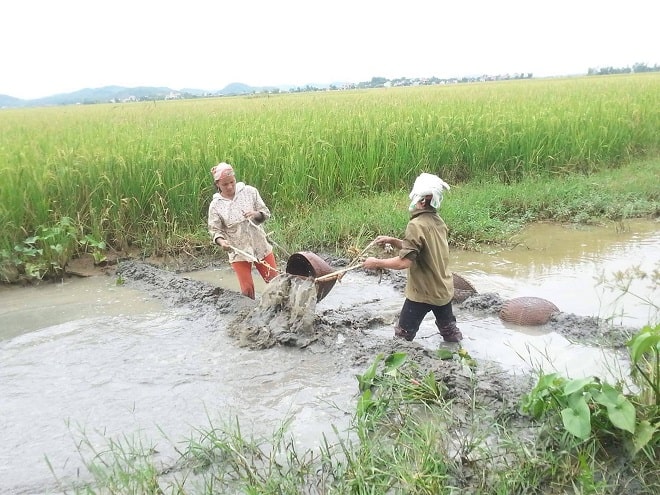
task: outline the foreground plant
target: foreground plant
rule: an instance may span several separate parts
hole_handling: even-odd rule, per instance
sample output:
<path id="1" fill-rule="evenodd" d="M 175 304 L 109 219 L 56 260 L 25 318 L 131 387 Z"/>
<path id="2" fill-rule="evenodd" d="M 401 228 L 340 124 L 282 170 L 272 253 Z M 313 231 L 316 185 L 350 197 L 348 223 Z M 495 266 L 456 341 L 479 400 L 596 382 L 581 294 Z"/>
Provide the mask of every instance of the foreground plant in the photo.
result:
<path id="1" fill-rule="evenodd" d="M 228 493 L 259 495 L 394 494 L 398 495 L 471 493 L 477 495 L 570 493 L 614 495 L 620 493 L 655 493 L 660 486 L 660 474 L 656 465 L 657 438 L 651 438 L 640 451 L 646 454 L 631 462 L 613 448 L 610 457 L 602 456 L 602 441 L 609 436 L 614 446 L 623 434 L 643 436 L 637 413 L 641 408 L 618 389 L 593 378 L 570 380 L 547 374 L 526 398 L 526 408 L 546 421 L 540 429 L 528 423 L 509 423 L 523 417 L 511 412 L 500 414 L 480 405 L 476 384 L 477 363 L 463 350 L 436 352 L 446 376 L 424 370 L 405 353 L 379 354 L 363 374 L 357 375 L 358 399 L 355 414 L 345 435 L 334 428 L 337 442 L 323 436 L 320 448 L 300 451 L 288 433 L 288 420 L 271 437 L 255 438 L 243 434 L 238 421 L 220 427 L 213 425 L 195 430 L 194 435 L 175 450 L 180 457 L 167 467 L 156 463 L 157 445 L 133 439 L 109 440 L 106 448 L 96 449 L 87 439 L 77 443 L 92 480 L 77 484 L 71 489 L 61 486 L 63 492 L 94 494 L 117 493 L 190 495 Z M 452 389 L 450 377 L 460 369 L 475 388 Z M 560 434 L 557 426 L 567 424 Z"/>
<path id="2" fill-rule="evenodd" d="M 660 324 L 652 328 L 647 325 L 629 341 L 630 356 L 633 369 L 631 374 L 638 388 L 634 393 L 623 394 L 622 385 L 610 385 L 595 377 L 568 380 L 556 373 L 541 375 L 535 387 L 523 397 L 522 411 L 544 422 L 543 430 L 553 436 L 559 427 L 579 441 L 572 446 L 577 448 L 581 443 L 596 442 L 603 454 L 607 451 L 609 445 L 624 445 L 631 459 L 642 451 L 650 459 L 658 459 L 660 441 Z M 557 439 L 557 444 L 565 444 L 560 435 Z"/>
<path id="3" fill-rule="evenodd" d="M 38 226 L 34 235 L 28 237 L 14 247 L 13 251 L 5 250 L 0 250 L 0 281 L 7 282 L 13 282 L 21 278 L 28 280 L 39 280 L 58 277 L 65 273 L 67 263 L 79 252 L 91 252 L 96 264 L 106 261 L 105 251 L 106 243 L 97 239 L 90 235 L 81 236 L 79 226 L 70 217 L 63 217 L 52 225 L 42 225 Z"/>
<path id="4" fill-rule="evenodd" d="M 658 408 L 660 407 L 660 324 L 653 326 L 646 326 L 639 331 L 628 343 L 633 368 L 632 376 L 638 386 L 640 387 L 640 391 L 637 396 L 641 403 Z M 654 418 L 660 422 L 660 415 Z"/>

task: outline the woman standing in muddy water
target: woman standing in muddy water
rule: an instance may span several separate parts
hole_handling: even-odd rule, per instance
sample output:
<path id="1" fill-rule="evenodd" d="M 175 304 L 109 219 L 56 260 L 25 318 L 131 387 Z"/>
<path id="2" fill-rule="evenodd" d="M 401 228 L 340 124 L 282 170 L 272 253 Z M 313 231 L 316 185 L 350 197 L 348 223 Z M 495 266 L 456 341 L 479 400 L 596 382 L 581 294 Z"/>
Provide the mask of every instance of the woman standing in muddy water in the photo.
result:
<path id="1" fill-rule="evenodd" d="M 395 337 L 409 341 L 413 340 L 426 314 L 431 310 L 435 317 L 435 323 L 443 339 L 448 342 L 458 342 L 464 338 L 456 325 L 451 302 L 454 294 L 453 277 L 448 265 L 449 253 L 446 224 L 437 212 L 443 198 L 443 190 L 450 187 L 441 179 L 433 174 L 422 173 L 416 180 L 409 196 L 411 200 L 409 207 L 411 218 L 407 225 L 403 239 L 382 235 L 375 238 L 374 243 L 383 246 L 388 244 L 399 250 L 398 256 L 387 258 L 368 257 L 361 265 L 367 269 L 380 269 L 409 270 L 405 290 L 405 300 L 395 330 Z"/>
<path id="2" fill-rule="evenodd" d="M 211 174 L 218 191 L 214 194 L 208 210 L 208 228 L 213 243 L 227 251 L 232 268 L 237 275 L 242 295 L 255 299 L 255 289 L 252 274 L 253 262 L 265 283 L 270 282 L 278 273 L 272 247 L 269 243 L 262 224 L 272 215 L 255 187 L 236 181 L 234 169 L 230 164 L 223 162 L 211 168 Z"/>

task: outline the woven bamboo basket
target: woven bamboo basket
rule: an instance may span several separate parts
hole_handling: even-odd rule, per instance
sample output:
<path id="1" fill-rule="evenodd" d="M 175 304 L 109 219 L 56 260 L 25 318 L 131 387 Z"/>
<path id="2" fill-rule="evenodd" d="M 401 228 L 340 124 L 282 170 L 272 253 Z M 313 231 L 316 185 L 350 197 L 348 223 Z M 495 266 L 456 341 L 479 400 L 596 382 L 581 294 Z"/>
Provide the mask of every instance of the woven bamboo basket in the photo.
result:
<path id="1" fill-rule="evenodd" d="M 499 315 L 502 320 L 506 322 L 524 326 L 531 326 L 542 325 L 548 322 L 553 314 L 560 311 L 555 304 L 545 299 L 537 297 L 519 297 L 508 300 L 504 303 L 500 311 Z"/>
<path id="2" fill-rule="evenodd" d="M 458 303 L 462 302 L 471 296 L 478 293 L 474 286 L 466 279 L 457 273 L 453 273 L 454 293 L 453 301 Z"/>

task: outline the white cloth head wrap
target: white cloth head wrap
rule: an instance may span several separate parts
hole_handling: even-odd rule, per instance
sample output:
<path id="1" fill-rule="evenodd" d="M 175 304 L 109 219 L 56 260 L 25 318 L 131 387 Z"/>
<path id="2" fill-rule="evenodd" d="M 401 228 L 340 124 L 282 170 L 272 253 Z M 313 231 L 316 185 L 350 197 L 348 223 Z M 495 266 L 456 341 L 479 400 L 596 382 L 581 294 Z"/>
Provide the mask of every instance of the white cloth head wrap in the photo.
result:
<path id="1" fill-rule="evenodd" d="M 410 211 L 414 210 L 418 202 L 428 195 L 432 195 L 430 206 L 436 209 L 440 207 L 443 197 L 443 189 L 450 190 L 450 186 L 436 175 L 426 173 L 422 173 L 417 178 L 409 195 L 411 202 L 409 206 Z"/>
<path id="2" fill-rule="evenodd" d="M 222 162 L 212 168 L 211 169 L 211 174 L 216 182 L 217 181 L 223 178 L 234 175 L 233 169 L 231 165 L 225 162 Z"/>

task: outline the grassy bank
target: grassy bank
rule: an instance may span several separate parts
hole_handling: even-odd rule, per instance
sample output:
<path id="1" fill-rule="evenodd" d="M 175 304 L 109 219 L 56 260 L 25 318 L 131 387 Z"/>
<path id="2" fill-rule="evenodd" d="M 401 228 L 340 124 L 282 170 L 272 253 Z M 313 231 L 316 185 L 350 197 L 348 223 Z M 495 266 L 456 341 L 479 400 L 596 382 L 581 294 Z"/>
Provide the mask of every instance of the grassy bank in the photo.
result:
<path id="1" fill-rule="evenodd" d="M 589 175 L 576 174 L 566 178 L 550 177 L 524 179 L 512 185 L 496 181 L 476 181 L 455 185 L 446 193 L 441 209 L 441 215 L 449 226 L 450 243 L 456 247 L 473 248 L 490 244 L 503 244 L 526 223 L 546 220 L 581 223 L 596 223 L 604 221 L 617 221 L 638 217 L 657 217 L 660 213 L 660 190 L 657 186 L 657 179 L 660 175 L 660 157 L 630 163 L 617 168 L 608 168 Z M 316 247 L 344 252 L 352 247 L 363 247 L 377 234 L 401 236 L 408 220 L 409 188 L 392 192 L 370 195 L 339 201 L 321 208 L 314 204 L 302 206 L 295 215 L 283 217 L 276 215 L 269 225 L 275 239 L 290 252 Z"/>

